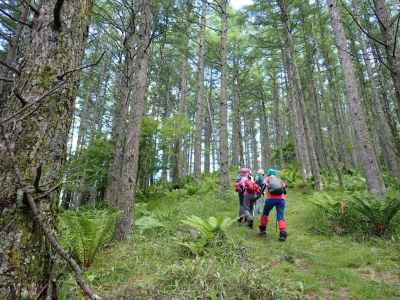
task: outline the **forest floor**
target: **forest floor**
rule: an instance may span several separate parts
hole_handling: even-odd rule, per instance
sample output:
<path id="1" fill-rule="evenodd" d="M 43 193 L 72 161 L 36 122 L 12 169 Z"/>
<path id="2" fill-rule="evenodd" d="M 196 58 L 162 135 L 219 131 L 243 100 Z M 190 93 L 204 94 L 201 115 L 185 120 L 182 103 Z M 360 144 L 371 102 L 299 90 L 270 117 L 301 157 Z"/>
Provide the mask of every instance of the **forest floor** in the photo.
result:
<path id="1" fill-rule="evenodd" d="M 278 241 L 278 234 L 274 226 L 275 212 L 266 238 L 257 237 L 258 222 L 253 230 L 235 223 L 228 229 L 228 237 L 234 250 L 211 251 L 202 257 L 187 256 L 176 241 L 185 226 L 180 221 L 190 215 L 205 217 L 220 215 L 236 217 L 238 209 L 237 196 L 232 192 L 226 200 L 221 200 L 213 190 L 208 191 L 207 185 L 203 184 L 198 191 L 179 190 L 163 193 L 155 194 L 138 204 L 139 212 L 157 218 L 163 223 L 163 227 L 144 230 L 138 228 L 130 241 L 115 243 L 100 253 L 95 262 L 88 272 L 88 277 L 97 291 L 106 298 L 133 299 L 137 296 L 147 299 L 157 298 L 162 299 L 218 299 L 221 294 L 226 299 L 400 299 L 400 246 L 397 242 L 375 238 L 358 242 L 354 237 L 333 235 L 329 236 L 313 233 L 310 229 L 309 223 L 311 204 L 307 199 L 311 196 L 311 192 L 290 189 L 287 204 L 286 218 L 288 225 L 288 240 L 283 243 Z"/>

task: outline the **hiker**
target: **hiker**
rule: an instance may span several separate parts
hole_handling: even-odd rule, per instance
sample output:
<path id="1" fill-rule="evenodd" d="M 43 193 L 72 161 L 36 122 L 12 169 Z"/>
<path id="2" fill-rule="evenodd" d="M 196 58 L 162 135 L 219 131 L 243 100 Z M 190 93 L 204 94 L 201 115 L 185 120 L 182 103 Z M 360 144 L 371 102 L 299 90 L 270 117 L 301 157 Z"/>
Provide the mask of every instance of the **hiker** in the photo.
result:
<path id="1" fill-rule="evenodd" d="M 264 174 L 264 170 L 260 168 L 260 169 L 257 170 L 257 176 L 255 180 L 255 181 L 259 187 L 260 191 L 257 195 L 254 208 L 254 215 L 258 215 L 262 214 L 263 207 L 264 205 L 264 201 L 263 197 L 265 188 L 266 186 L 264 180 L 265 182 Z"/>
<path id="2" fill-rule="evenodd" d="M 239 198 L 239 215 L 238 222 L 241 223 L 243 222 L 243 216 L 242 218 L 240 209 L 243 205 L 244 199 L 244 186 L 245 182 L 249 177 L 249 170 L 246 168 L 241 168 L 239 172 L 239 174 L 237 178 L 236 177 L 235 189 L 238 194 Z"/>
<path id="3" fill-rule="evenodd" d="M 280 233 L 279 236 L 279 241 L 285 241 L 287 237 L 286 224 L 284 217 L 285 204 L 285 200 L 287 196 L 287 184 L 282 181 L 277 175 L 277 170 L 273 169 L 269 169 L 267 173 L 267 177 L 265 179 L 265 183 L 267 192 L 267 196 L 265 202 L 263 213 L 260 220 L 260 224 L 259 228 L 260 230 L 259 235 L 264 236 L 266 235 L 266 230 L 269 219 L 269 213 L 275 206 L 277 214 L 277 220 Z"/>
<path id="4" fill-rule="evenodd" d="M 241 168 L 239 176 L 236 181 L 235 185 L 235 189 L 239 196 L 239 201 L 240 205 L 238 222 L 246 224 L 251 228 L 253 228 L 253 213 L 254 205 L 257 195 L 259 191 L 258 185 L 250 178 L 250 174 L 249 169 L 245 168 Z"/>
<path id="5" fill-rule="evenodd" d="M 263 194 L 264 191 L 266 186 L 264 180 L 265 182 L 264 174 L 264 170 L 262 169 L 258 169 L 257 172 L 257 176 L 256 180 L 255 180 L 260 189 L 260 195 Z"/>

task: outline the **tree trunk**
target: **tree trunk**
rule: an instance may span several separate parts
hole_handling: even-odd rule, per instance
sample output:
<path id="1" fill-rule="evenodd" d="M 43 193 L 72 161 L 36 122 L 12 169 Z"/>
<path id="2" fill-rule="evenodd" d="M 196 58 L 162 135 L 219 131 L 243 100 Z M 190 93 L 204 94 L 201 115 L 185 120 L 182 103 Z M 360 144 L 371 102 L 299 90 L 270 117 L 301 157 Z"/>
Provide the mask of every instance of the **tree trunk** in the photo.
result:
<path id="1" fill-rule="evenodd" d="M 312 140 L 310 128 L 306 113 L 304 96 L 300 81 L 300 79 L 295 61 L 295 53 L 289 22 L 289 17 L 286 0 L 277 0 L 281 11 L 281 19 L 284 26 L 284 32 L 286 40 L 286 53 L 288 68 L 289 81 L 291 81 L 297 106 L 297 121 L 300 128 L 301 140 L 300 138 L 301 146 L 301 150 L 305 159 L 307 157 L 311 167 L 312 174 L 314 178 L 314 186 L 317 191 L 322 190 L 322 185 L 318 161 L 315 152 L 314 144 Z"/>
<path id="2" fill-rule="evenodd" d="M 207 1 L 202 1 L 202 10 L 200 30 L 200 39 L 198 59 L 198 89 L 196 109 L 195 117 L 196 117 L 195 123 L 196 127 L 195 126 L 194 156 L 194 174 L 198 179 L 201 175 L 201 160 L 202 132 L 204 120 L 204 113 L 203 115 L 204 107 L 204 67 L 205 45 L 205 32 L 206 28 L 207 6 Z"/>
<path id="3" fill-rule="evenodd" d="M 213 89 L 213 70 L 214 69 L 210 68 L 210 73 L 209 94 L 207 100 L 207 119 L 205 131 L 205 145 L 204 166 L 204 170 L 205 174 L 209 174 L 210 173 L 211 163 L 211 147 L 213 132 L 213 117 L 211 105 L 213 101 L 212 93 Z"/>
<path id="4" fill-rule="evenodd" d="M 19 95 L 31 103 L 50 90 L 58 86 L 55 92 L 37 104 L 34 104 L 18 118 L 25 114 L 25 119 L 5 124 L 5 131 L 14 148 L 22 175 L 28 185 L 38 186 L 32 196 L 37 196 L 40 190 L 49 190 L 61 181 L 61 172 L 66 159 L 67 140 L 73 114 L 74 105 L 79 79 L 79 72 L 66 73 L 79 67 L 82 61 L 87 34 L 92 1 L 65 1 L 59 10 L 55 10 L 56 0 L 42 0 L 37 14 L 32 17 L 31 42 L 25 50 L 24 63 L 21 67 L 21 75 L 17 78 L 15 87 Z M 0 153 L 0 299 L 35 299 L 48 281 L 50 270 L 52 252 L 48 243 L 29 209 L 15 173 L 14 166 L 2 146 Z M 50 231 L 55 231 L 59 188 L 50 195 L 42 198 L 37 204 Z M 9 97 L 0 113 L 1 120 L 21 109 L 22 105 L 17 98 Z M 60 86 L 60 78 L 64 75 L 65 85 Z M 26 112 L 33 112 L 29 116 Z"/>
<path id="5" fill-rule="evenodd" d="M 360 159 L 361 166 L 365 174 L 369 191 L 379 196 L 385 195 L 386 190 L 373 148 L 371 144 L 367 125 L 363 111 L 360 98 L 358 92 L 358 84 L 355 78 L 352 62 L 348 51 L 347 42 L 340 15 L 337 6 L 336 0 L 326 0 L 330 11 L 332 23 L 332 28 L 334 33 L 346 83 L 346 90 L 350 105 L 351 119 L 357 137 L 356 141 L 357 149 Z"/>
<path id="6" fill-rule="evenodd" d="M 114 156 L 114 160 L 122 164 L 118 167 L 120 171 L 120 176 L 112 177 L 108 187 L 110 191 L 115 191 L 117 195 L 110 204 L 120 212 L 118 219 L 116 233 L 116 238 L 120 240 L 125 239 L 131 232 L 133 228 L 133 210 L 135 198 L 138 164 L 140 131 L 144 113 L 145 99 L 145 95 L 147 87 L 147 78 L 152 26 L 151 0 L 141 0 L 136 3 L 137 14 L 129 17 L 134 20 L 137 27 L 135 31 L 127 33 L 129 37 L 125 44 L 126 57 L 124 62 L 127 72 L 125 78 L 124 108 L 123 122 L 120 123 L 120 129 L 124 135 L 121 139 L 120 143 L 122 151 L 118 151 L 113 155 L 121 155 L 121 157 Z M 117 186 L 118 190 L 116 192 L 113 186 Z M 125 131 L 121 130 L 126 127 Z"/>
<path id="7" fill-rule="evenodd" d="M 233 99 L 233 108 L 232 106 L 233 113 L 232 136 L 232 166 L 239 166 L 240 162 L 240 142 L 242 144 L 240 131 L 241 131 L 240 107 L 240 76 L 238 66 L 236 68 L 235 78 L 234 91 L 235 93 Z"/>
<path id="8" fill-rule="evenodd" d="M 24 27 L 25 26 L 21 23 L 16 24 L 15 36 L 11 37 L 10 41 L 8 45 L 7 54 L 5 61 L 8 65 L 15 66 L 18 55 L 18 47 L 20 42 Z M 0 80 L 0 112 L 3 106 L 6 102 L 11 90 L 13 82 L 9 82 Z M 22 5 L 22 11 L 20 17 L 19 16 L 20 21 L 26 23 L 28 16 L 30 10 L 28 4 L 24 2 Z M 13 78 L 13 74 L 8 68 L 4 66 L 0 66 L 0 75 L 5 78 Z"/>
<path id="9" fill-rule="evenodd" d="M 227 13 L 228 4 L 229 0 L 221 0 L 221 86 L 219 120 L 220 145 L 219 149 L 220 155 L 219 166 L 220 164 L 220 181 L 221 191 L 224 195 L 228 191 L 230 187 L 229 168 L 228 153 L 229 155 L 228 142 L 227 115 L 227 71 L 228 73 L 227 64 L 227 51 L 228 53 L 227 45 L 228 41 L 227 26 L 228 11 Z"/>
<path id="10" fill-rule="evenodd" d="M 268 120 L 267 113 L 264 101 L 266 100 L 262 99 L 260 101 L 261 106 L 260 115 L 260 131 L 261 153 L 261 167 L 266 168 L 270 165 L 271 165 L 270 156 L 271 149 L 270 144 L 268 125 Z"/>
<path id="11" fill-rule="evenodd" d="M 188 63 L 188 55 L 189 54 L 185 53 L 182 59 L 180 91 L 179 108 L 179 113 L 182 118 L 187 118 L 187 106 L 188 84 L 188 74 L 189 70 Z M 187 173 L 186 157 L 187 153 L 187 137 L 185 136 L 181 138 L 180 137 L 179 141 L 178 154 L 178 176 L 179 178 L 186 175 Z"/>
<path id="12" fill-rule="evenodd" d="M 364 40 L 361 40 L 362 53 L 365 67 L 368 77 L 371 90 L 371 105 L 373 116 L 373 128 L 376 133 L 378 137 L 379 143 L 382 149 L 384 161 L 389 171 L 390 175 L 396 177 L 400 180 L 400 166 L 398 158 L 395 151 L 395 145 L 393 136 L 391 135 L 391 131 L 388 122 L 386 118 L 381 104 L 379 92 L 376 83 L 377 81 L 374 77 L 374 72 L 370 63 L 370 57 L 367 51 L 367 46 Z"/>
<path id="13" fill-rule="evenodd" d="M 274 104 L 274 112 L 273 110 L 274 116 L 275 129 L 276 135 L 275 133 L 276 143 L 276 150 L 278 153 L 278 163 L 277 163 L 279 167 L 283 167 L 284 162 L 283 161 L 283 140 L 282 119 L 283 115 L 281 112 L 279 94 L 277 82 L 276 70 L 272 70 L 271 78 L 272 90 L 272 100 Z M 267 122 L 266 111 L 263 105 L 263 114 L 265 114 L 265 122 Z M 262 165 L 266 168 L 267 161 Z M 269 160 L 269 154 L 264 157 Z M 266 141 L 268 144 L 269 140 L 267 136 Z M 270 151 L 267 148 L 266 151 Z"/>
<path id="14" fill-rule="evenodd" d="M 391 18 L 390 10 L 384 0 L 374 0 L 374 4 L 377 17 L 379 22 L 379 26 L 384 40 L 386 56 L 388 65 L 390 69 L 390 73 L 393 83 L 395 90 L 395 95 L 397 102 L 398 109 L 400 110 L 400 48 L 397 42 L 399 37 L 398 36 L 398 27 L 399 25 L 397 20 Z"/>

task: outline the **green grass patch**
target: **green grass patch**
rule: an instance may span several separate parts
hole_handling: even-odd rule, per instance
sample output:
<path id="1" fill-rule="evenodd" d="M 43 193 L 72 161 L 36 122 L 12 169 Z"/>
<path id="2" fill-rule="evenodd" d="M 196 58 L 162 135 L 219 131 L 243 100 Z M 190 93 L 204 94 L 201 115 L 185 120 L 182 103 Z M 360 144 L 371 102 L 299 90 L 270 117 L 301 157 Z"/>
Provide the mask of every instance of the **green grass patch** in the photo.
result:
<path id="1" fill-rule="evenodd" d="M 223 201 L 218 194 L 218 188 L 214 178 L 206 178 L 201 183 L 190 182 L 188 186 L 175 190 L 155 190 L 141 196 L 138 204 L 137 217 L 150 216 L 161 222 L 162 226 L 151 227 L 144 230 L 137 230 L 130 240 L 123 242 L 116 242 L 97 256 L 87 275 L 95 290 L 106 299 L 132 299 L 136 296 L 151 299 L 158 297 L 176 299 L 400 299 L 400 247 L 398 241 L 374 238 L 363 241 L 357 240 L 350 236 L 326 235 L 314 232 L 310 228 L 312 205 L 307 199 L 312 195 L 308 190 L 300 191 L 289 190 L 286 215 L 289 236 L 285 243 L 279 242 L 275 226 L 275 211 L 272 216 L 266 239 L 258 237 L 256 229 L 252 230 L 235 223 L 226 230 L 226 241 L 199 256 L 191 255 L 184 251 L 177 241 L 184 234 L 190 234 L 189 227 L 180 222 L 193 214 L 207 220 L 210 216 L 221 216 L 235 218 L 238 213 L 238 198 L 232 191 Z M 256 221 L 255 228 L 259 227 Z"/>

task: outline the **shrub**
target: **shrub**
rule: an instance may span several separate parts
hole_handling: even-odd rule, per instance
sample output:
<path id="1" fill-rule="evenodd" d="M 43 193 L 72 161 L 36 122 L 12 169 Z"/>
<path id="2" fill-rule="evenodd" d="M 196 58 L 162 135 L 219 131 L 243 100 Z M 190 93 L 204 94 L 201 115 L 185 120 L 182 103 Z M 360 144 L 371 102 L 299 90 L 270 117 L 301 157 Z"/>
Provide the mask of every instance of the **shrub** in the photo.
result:
<path id="1" fill-rule="evenodd" d="M 117 212 L 107 209 L 95 210 L 91 210 L 74 211 L 67 211 L 61 214 L 59 221 L 59 234 L 60 240 L 63 246 L 70 251 L 73 256 L 83 267 L 87 268 L 92 264 L 95 257 L 99 250 L 107 244 L 112 238 L 114 233 L 117 216 Z"/>

